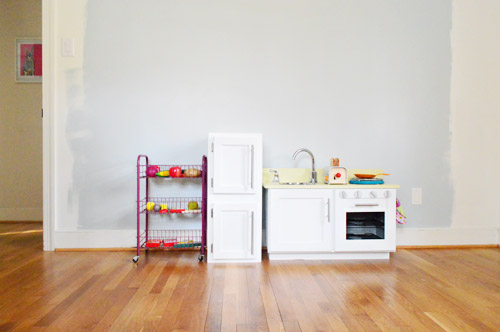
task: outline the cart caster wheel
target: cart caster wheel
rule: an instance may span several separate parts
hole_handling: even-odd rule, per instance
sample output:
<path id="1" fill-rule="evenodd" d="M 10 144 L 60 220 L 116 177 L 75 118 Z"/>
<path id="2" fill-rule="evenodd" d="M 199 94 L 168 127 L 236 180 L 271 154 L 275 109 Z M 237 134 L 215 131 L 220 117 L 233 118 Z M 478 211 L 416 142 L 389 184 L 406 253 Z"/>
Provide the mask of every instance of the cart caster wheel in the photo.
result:
<path id="1" fill-rule="evenodd" d="M 198 258 L 198 259 L 201 263 L 204 259 L 204 255 L 199 255 Z"/>
<path id="2" fill-rule="evenodd" d="M 139 256 L 134 256 L 136 257 L 132 257 L 134 258 L 132 259 L 134 263 L 137 263 L 139 259 Z"/>

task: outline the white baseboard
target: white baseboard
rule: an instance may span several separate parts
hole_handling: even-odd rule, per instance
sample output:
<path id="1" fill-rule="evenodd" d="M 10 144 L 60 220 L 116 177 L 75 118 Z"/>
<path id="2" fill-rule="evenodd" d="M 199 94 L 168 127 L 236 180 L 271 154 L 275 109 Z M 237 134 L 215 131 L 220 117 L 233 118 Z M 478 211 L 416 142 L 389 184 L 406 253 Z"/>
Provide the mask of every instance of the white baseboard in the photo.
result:
<path id="1" fill-rule="evenodd" d="M 398 246 L 459 245 L 485 245 L 500 244 L 500 229 L 496 228 L 444 228 L 440 229 L 424 228 L 399 228 L 396 237 Z M 55 248 L 61 249 L 72 248 L 117 248 L 134 247 L 136 244 L 136 231 L 132 230 L 97 230 L 85 231 L 82 230 L 78 231 L 55 231 Z M 265 232 L 263 235 L 265 246 Z"/>
<path id="2" fill-rule="evenodd" d="M 369 260 L 382 259 L 386 260 L 390 258 L 390 252 L 362 253 L 343 253 L 337 252 L 335 253 L 268 253 L 269 260 L 361 260 Z"/>
<path id="3" fill-rule="evenodd" d="M 43 220 L 43 208 L 0 208 L 0 221 L 39 221 Z"/>
<path id="4" fill-rule="evenodd" d="M 496 228 L 414 228 L 398 228 L 396 237 L 398 246 L 416 246 L 439 245 L 488 245 L 499 244 L 500 234 L 500 229 Z"/>
<path id="5" fill-rule="evenodd" d="M 54 247 L 57 249 L 93 248 L 124 248 L 136 246 L 136 231 L 132 230 L 95 230 L 85 231 L 82 230 L 78 231 L 56 231 L 54 235 Z"/>

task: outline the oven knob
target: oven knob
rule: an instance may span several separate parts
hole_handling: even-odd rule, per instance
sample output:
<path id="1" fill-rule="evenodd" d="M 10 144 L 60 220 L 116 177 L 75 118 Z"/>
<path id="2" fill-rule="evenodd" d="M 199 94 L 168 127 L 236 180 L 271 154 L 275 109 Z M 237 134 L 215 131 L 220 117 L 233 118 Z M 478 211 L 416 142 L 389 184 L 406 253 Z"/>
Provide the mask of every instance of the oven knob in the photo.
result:
<path id="1" fill-rule="evenodd" d="M 376 198 L 377 196 L 376 192 L 372 191 L 370 193 L 370 197 L 372 198 Z"/>
<path id="2" fill-rule="evenodd" d="M 391 196 L 391 192 L 390 191 L 386 191 L 384 194 L 384 195 L 386 198 L 390 198 Z"/>
<path id="3" fill-rule="evenodd" d="M 362 197 L 362 193 L 360 191 L 356 191 L 355 196 L 357 198 L 361 198 Z"/>
<path id="4" fill-rule="evenodd" d="M 343 190 L 340 194 L 341 197 L 345 199 L 346 197 L 347 199 L 347 193 L 344 191 Z"/>
<path id="5" fill-rule="evenodd" d="M 342 177 L 341 176 L 341 173 L 336 173 L 335 177 L 338 178 Z"/>

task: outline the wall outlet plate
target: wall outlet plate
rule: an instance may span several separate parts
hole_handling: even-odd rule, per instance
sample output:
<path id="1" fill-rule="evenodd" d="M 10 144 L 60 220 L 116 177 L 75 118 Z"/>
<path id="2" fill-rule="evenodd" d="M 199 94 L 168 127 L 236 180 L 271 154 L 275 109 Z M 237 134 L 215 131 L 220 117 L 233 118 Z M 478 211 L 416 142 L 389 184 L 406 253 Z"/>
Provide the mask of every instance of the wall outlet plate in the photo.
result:
<path id="1" fill-rule="evenodd" d="M 422 205 L 422 188 L 412 188 L 412 205 Z"/>

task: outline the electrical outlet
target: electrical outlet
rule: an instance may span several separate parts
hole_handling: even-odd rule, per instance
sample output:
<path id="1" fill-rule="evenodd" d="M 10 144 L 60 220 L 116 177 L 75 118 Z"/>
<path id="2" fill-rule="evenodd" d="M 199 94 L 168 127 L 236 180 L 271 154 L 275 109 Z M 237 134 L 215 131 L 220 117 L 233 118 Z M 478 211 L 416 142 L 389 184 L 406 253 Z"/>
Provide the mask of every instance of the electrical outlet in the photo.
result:
<path id="1" fill-rule="evenodd" d="M 72 38 L 63 38 L 62 41 L 62 56 L 65 57 L 72 57 L 75 55 L 74 44 L 74 39 Z"/>
<path id="2" fill-rule="evenodd" d="M 412 205 L 422 205 L 422 188 L 412 188 Z"/>

